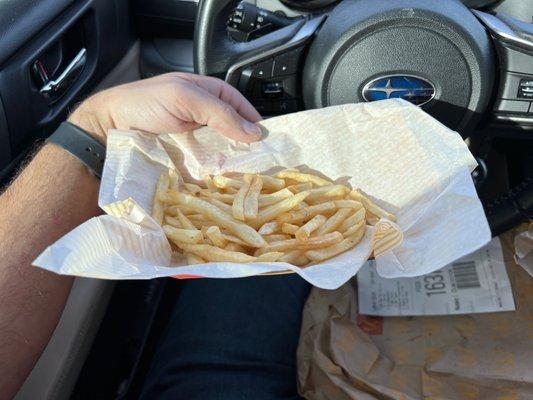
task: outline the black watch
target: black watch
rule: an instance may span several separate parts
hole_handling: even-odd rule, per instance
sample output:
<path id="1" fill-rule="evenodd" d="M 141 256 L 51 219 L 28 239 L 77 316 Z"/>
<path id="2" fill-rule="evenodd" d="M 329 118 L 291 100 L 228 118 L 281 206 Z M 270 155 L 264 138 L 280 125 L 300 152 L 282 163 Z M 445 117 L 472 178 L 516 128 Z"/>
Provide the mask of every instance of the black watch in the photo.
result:
<path id="1" fill-rule="evenodd" d="M 63 148 L 79 159 L 82 163 L 86 165 L 89 169 L 96 177 L 101 179 L 106 152 L 106 148 L 93 137 L 82 129 L 68 122 L 63 122 L 58 128 L 45 142 L 53 143 Z"/>

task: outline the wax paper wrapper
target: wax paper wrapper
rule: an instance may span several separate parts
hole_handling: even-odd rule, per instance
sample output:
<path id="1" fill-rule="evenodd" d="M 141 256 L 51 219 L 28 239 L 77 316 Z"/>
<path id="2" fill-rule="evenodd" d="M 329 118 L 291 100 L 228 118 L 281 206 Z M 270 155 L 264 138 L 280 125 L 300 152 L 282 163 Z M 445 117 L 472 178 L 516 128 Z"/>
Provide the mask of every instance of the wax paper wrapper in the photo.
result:
<path id="1" fill-rule="evenodd" d="M 109 279 L 146 279 L 165 276 L 231 278 L 291 270 L 318 287 L 332 289 L 340 286 L 356 273 L 371 254 L 374 229 L 368 229 L 361 243 L 354 248 L 325 262 L 302 269 L 285 263 L 264 263 L 240 264 L 219 262 L 187 266 L 183 257 L 172 255 L 171 248 L 161 229 L 150 217 L 156 182 L 160 173 L 168 168 L 176 168 L 186 180 L 198 180 L 206 174 L 230 172 L 266 172 L 281 168 L 299 167 L 304 170 L 314 171 L 363 191 L 380 205 L 397 215 L 404 237 L 402 245 L 377 257 L 376 266 L 380 275 L 388 277 L 413 276 L 429 273 L 479 248 L 490 240 L 490 230 L 470 175 L 476 163 L 460 135 L 444 126 L 417 107 L 405 101 L 396 99 L 371 103 L 351 104 L 301 112 L 268 119 L 260 123 L 266 133 L 263 140 L 249 145 L 235 142 L 206 127 L 191 132 L 158 136 L 128 131 L 109 131 L 107 153 L 98 203 L 107 214 L 87 221 L 46 249 L 33 263 L 38 266 L 62 274 Z"/>

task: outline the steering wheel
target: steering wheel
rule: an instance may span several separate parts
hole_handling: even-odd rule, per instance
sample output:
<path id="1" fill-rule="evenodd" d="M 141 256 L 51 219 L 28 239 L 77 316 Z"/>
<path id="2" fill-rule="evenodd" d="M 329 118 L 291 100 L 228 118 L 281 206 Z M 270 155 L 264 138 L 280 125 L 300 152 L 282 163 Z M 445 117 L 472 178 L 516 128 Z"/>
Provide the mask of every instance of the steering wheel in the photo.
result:
<path id="1" fill-rule="evenodd" d="M 420 106 L 446 125 L 467 136 L 483 116 L 505 120 L 521 118 L 515 104 L 506 96 L 515 89 L 520 91 L 520 80 L 507 71 L 517 71 L 504 64 L 513 62 L 509 56 L 502 57 L 499 65 L 500 76 L 496 78 L 497 62 L 494 47 L 520 53 L 533 49 L 533 33 L 528 24 L 522 30 L 523 35 L 495 16 L 468 8 L 458 0 L 435 1 L 417 0 L 378 1 L 374 0 L 345 0 L 323 14 L 296 19 L 289 25 L 248 42 L 235 42 L 227 32 L 228 17 L 239 2 L 234 0 L 201 0 L 195 29 L 194 56 L 196 73 L 221 77 L 239 89 L 263 114 L 272 115 L 339 104 L 394 98 L 403 98 Z"/>

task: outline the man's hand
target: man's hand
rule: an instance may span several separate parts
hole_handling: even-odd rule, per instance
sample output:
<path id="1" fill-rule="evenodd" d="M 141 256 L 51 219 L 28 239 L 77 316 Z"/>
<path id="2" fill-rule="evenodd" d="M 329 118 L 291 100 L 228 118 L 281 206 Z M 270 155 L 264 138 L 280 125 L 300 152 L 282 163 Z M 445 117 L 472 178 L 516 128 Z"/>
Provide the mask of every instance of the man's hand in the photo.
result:
<path id="1" fill-rule="evenodd" d="M 260 115 L 246 99 L 235 88 L 216 78 L 183 73 L 172 73 L 123 85 L 98 93 L 81 104 L 68 120 L 93 134 L 104 143 L 107 129 L 134 129 L 154 133 L 177 133 L 195 129 L 203 125 L 210 126 L 229 138 L 243 142 L 252 142 L 260 139 L 261 133 L 260 128 L 252 123 L 261 120 Z"/>

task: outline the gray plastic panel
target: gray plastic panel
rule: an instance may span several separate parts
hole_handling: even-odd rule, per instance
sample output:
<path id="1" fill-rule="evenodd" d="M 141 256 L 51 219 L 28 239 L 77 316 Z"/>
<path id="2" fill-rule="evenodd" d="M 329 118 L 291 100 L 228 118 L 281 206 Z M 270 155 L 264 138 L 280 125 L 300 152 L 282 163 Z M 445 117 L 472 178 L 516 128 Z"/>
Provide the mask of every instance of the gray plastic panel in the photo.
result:
<path id="1" fill-rule="evenodd" d="M 501 46 L 498 50 L 500 55 L 506 60 L 506 67 L 508 71 L 509 71 L 533 75 L 533 54 L 518 51 L 510 48 L 506 46 Z"/>
<path id="2" fill-rule="evenodd" d="M 529 109 L 530 103 L 531 102 L 525 101 L 505 100 L 501 100 L 496 103 L 494 108 L 498 111 L 514 113 L 527 113 Z"/>

